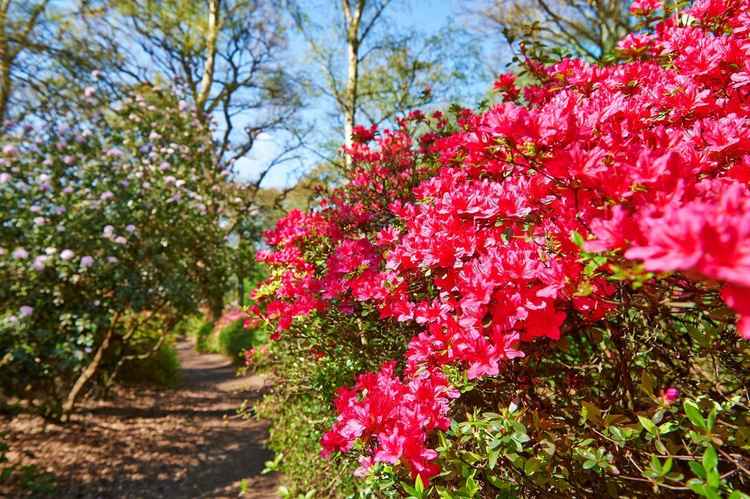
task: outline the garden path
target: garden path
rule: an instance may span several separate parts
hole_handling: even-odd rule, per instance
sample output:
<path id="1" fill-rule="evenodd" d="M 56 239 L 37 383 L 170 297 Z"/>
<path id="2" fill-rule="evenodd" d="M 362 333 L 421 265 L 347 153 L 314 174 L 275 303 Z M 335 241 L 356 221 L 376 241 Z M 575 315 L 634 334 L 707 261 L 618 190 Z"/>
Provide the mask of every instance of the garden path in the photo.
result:
<path id="1" fill-rule="evenodd" d="M 264 390 L 264 380 L 261 376 L 236 377 L 234 366 L 222 355 L 196 353 L 191 342 L 182 341 L 177 346 L 183 370 L 182 385 L 172 390 L 148 388 L 118 388 L 111 400 L 85 401 L 67 426 L 58 426 L 30 416 L 18 416 L 12 419 L 0 418 L 0 425 L 9 427 L 10 458 L 34 466 L 34 471 L 56 477 L 53 496 L 69 498 L 230 498 L 243 497 L 256 499 L 276 497 L 276 477 L 260 474 L 266 460 L 272 457 L 263 445 L 267 427 L 261 422 L 240 418 L 235 411 L 244 400 L 255 401 Z M 44 489 L 42 480 L 36 486 Z M 4 493 L 0 484 L 0 497 Z"/>

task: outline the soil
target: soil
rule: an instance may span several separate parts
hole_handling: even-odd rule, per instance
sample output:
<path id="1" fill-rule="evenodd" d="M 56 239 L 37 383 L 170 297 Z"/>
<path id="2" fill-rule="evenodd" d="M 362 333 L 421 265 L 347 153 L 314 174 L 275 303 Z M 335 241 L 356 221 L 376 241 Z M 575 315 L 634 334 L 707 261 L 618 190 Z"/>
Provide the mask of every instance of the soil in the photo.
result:
<path id="1" fill-rule="evenodd" d="M 246 399 L 250 404 L 261 395 L 266 385 L 261 376 L 236 377 L 235 369 L 227 359 L 219 355 L 195 353 L 192 343 L 184 341 L 177 345 L 182 367 L 182 384 L 176 389 L 159 389 L 143 387 L 117 388 L 110 400 L 84 401 L 66 426 L 55 425 L 35 416 L 19 415 L 13 418 L 0 416 L 0 432 L 7 431 L 6 441 L 10 447 L 9 460 L 26 467 L 33 492 L 18 490 L 21 473 L 16 471 L 13 488 L 0 484 L 0 497 L 51 496 L 62 498 L 269 498 L 276 497 L 277 481 L 276 476 L 260 474 L 265 462 L 273 456 L 263 445 L 267 426 L 258 420 L 238 417 L 237 410 Z M 54 479 L 54 489 L 48 485 Z"/>

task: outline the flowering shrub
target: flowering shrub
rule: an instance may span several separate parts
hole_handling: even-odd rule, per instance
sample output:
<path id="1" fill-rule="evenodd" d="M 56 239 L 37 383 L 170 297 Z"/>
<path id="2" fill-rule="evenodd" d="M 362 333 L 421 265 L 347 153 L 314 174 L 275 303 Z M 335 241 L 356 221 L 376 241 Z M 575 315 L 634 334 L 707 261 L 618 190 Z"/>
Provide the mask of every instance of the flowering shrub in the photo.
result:
<path id="1" fill-rule="evenodd" d="M 637 2 L 632 8 L 650 29 L 622 40 L 620 63 L 602 67 L 570 59 L 546 67 L 530 59 L 525 66 L 538 83 L 519 91 L 512 75 L 503 75 L 494 87 L 504 101 L 481 113 L 459 108 L 449 115 L 412 113 L 395 131 L 356 130 L 349 181 L 311 212 L 293 211 L 265 236 L 272 249 L 257 256 L 274 269 L 271 279 L 255 291 L 255 313 L 275 324 L 275 337 L 314 364 L 339 361 L 341 378 L 353 380 L 356 366 L 383 365 L 336 390 L 334 422 L 321 439 L 323 456 L 345 452 L 359 457 L 355 475 L 369 477 L 364 488 L 374 494 L 395 494 L 393 486 L 417 497 L 436 490 L 443 497 L 471 497 L 493 488 L 528 496 L 553 493 L 599 497 L 622 492 L 646 496 L 681 489 L 714 498 L 748 484 L 747 376 L 750 323 L 750 3 L 745 0 L 703 0 L 656 23 L 659 2 Z M 416 485 L 398 485 L 406 470 Z"/>
<path id="2" fill-rule="evenodd" d="M 186 106 L 167 91 L 150 89 L 125 100 L 114 110 L 85 109 L 53 125 L 25 128 L 3 147 L 0 170 L 0 278 L 5 284 L 0 287 L 0 357 L 3 365 L 0 383 L 4 394 L 39 401 L 50 414 L 59 414 L 61 401 L 79 374 L 110 344 L 126 341 L 146 321 L 163 317 L 173 324 L 175 318 L 196 308 L 198 302 L 216 294 L 223 296 L 235 253 L 226 243 L 222 219 L 235 201 L 224 193 L 225 174 L 212 168 L 210 138 Z"/>

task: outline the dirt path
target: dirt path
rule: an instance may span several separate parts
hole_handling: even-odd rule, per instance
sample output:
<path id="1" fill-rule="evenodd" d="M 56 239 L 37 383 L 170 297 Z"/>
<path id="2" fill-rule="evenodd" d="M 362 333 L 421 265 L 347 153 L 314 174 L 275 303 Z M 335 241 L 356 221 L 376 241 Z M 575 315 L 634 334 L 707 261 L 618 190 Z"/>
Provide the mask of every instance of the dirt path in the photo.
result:
<path id="1" fill-rule="evenodd" d="M 112 400 L 84 403 L 69 425 L 63 427 L 47 423 L 37 417 L 19 416 L 11 420 L 0 418 L 0 427 L 8 427 L 11 460 L 34 465 L 37 471 L 54 474 L 56 486 L 52 496 L 70 498 L 240 498 L 241 482 L 246 481 L 248 493 L 242 496 L 257 499 L 277 497 L 275 477 L 260 474 L 264 464 L 271 456 L 262 444 L 266 429 L 262 423 L 237 417 L 236 410 L 243 401 L 257 399 L 263 387 L 263 379 L 256 376 L 237 378 L 231 365 L 222 355 L 196 354 L 189 342 L 178 343 L 178 350 L 183 369 L 183 384 L 176 390 L 158 390 L 142 388 L 119 389 Z M 0 485 L 0 494 L 15 494 Z"/>

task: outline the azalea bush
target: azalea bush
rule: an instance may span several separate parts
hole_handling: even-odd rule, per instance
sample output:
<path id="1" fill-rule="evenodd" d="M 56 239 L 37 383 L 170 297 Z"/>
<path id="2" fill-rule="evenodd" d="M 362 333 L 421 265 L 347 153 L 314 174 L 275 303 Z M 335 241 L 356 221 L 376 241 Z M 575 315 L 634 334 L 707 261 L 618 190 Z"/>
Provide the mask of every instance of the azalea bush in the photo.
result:
<path id="1" fill-rule="evenodd" d="M 292 477 L 292 489 L 388 496 L 494 497 L 515 496 L 645 497 L 693 493 L 707 497 L 743 497 L 750 488 L 750 461 L 747 378 L 750 367 L 750 53 L 750 3 L 745 0 L 701 0 L 680 11 L 646 0 L 633 2 L 632 12 L 643 17 L 643 30 L 620 41 L 618 63 L 600 67 L 570 58 L 548 66 L 528 58 L 524 72 L 537 83 L 519 90 L 512 74 L 501 75 L 494 86 L 500 102 L 485 109 L 409 115 L 396 130 L 355 129 L 348 181 L 309 212 L 293 211 L 265 236 L 271 250 L 257 255 L 272 268 L 271 278 L 256 290 L 254 313 L 276 327 L 272 371 L 287 383 L 266 399 L 298 407 L 299 401 L 315 400 L 316 414 L 294 420 L 309 440 L 320 436 L 320 454 L 343 464 L 303 476 L 280 462 L 276 466 Z M 274 438 L 293 415 L 278 416 L 270 442 L 279 453 L 303 452 L 290 438 Z M 360 481 L 342 481 L 337 472 L 352 469 Z"/>
<path id="2" fill-rule="evenodd" d="M 97 105 L 93 99 L 95 88 L 86 91 L 92 99 L 90 108 L 76 108 L 56 123 L 31 125 L 6 138 L 0 164 L 0 278 L 4 284 L 0 287 L 0 387 L 5 396 L 29 401 L 41 411 L 54 417 L 69 411 L 88 381 L 103 377 L 97 371 L 103 359 L 113 366 L 119 362 L 106 360 L 113 351 L 128 355 L 127 342 L 154 320 L 168 331 L 182 315 L 195 312 L 200 303 L 222 299 L 237 261 L 251 258 L 250 249 L 228 245 L 225 219 L 241 202 L 227 187 L 227 172 L 213 168 L 211 136 L 188 105 L 166 89 L 133 89 L 132 95 L 113 105 Z"/>

